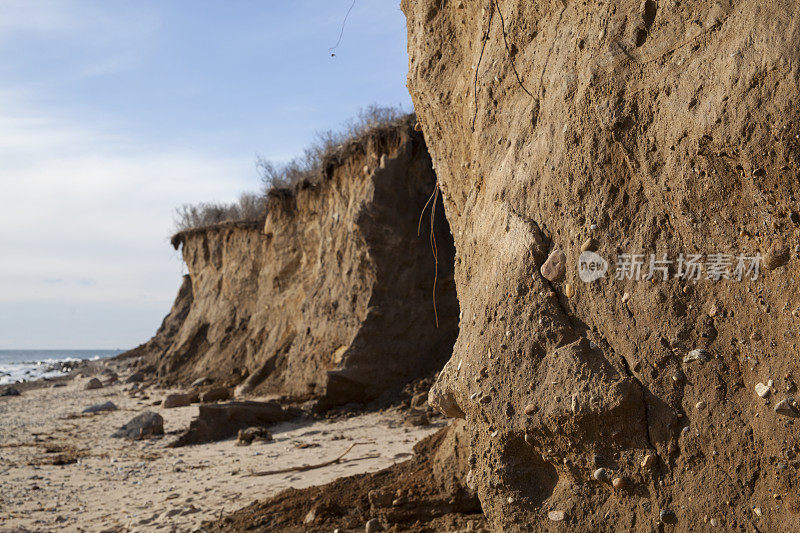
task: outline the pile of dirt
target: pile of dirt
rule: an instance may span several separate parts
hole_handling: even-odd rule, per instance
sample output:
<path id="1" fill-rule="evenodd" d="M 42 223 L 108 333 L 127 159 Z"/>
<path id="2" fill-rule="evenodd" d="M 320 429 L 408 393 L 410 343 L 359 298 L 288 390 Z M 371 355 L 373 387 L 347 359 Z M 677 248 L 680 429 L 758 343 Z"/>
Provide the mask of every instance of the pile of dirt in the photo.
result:
<path id="1" fill-rule="evenodd" d="M 644 531 L 674 527 L 678 530 L 796 531 L 800 529 L 800 445 L 796 406 L 800 317 L 800 247 L 800 123 L 798 119 L 800 56 L 800 5 L 788 1 L 571 2 L 403 0 L 408 23 L 409 87 L 434 163 L 456 247 L 455 276 L 463 317 L 454 351 L 431 393 L 431 402 L 448 415 L 466 419 L 473 481 L 492 527 L 497 530 Z M 758 279 L 752 279 L 750 256 L 764 255 Z M 579 277 L 578 258 L 586 251 L 584 278 Z M 688 271 L 699 262 L 703 271 Z"/>
<path id="2" fill-rule="evenodd" d="M 446 487 L 436 482 L 449 472 L 453 475 L 456 467 L 438 456 L 441 450 L 451 449 L 454 427 L 447 427 L 416 445 L 414 458 L 373 474 L 363 474 L 339 479 L 329 484 L 300 490 L 290 489 L 262 502 L 256 502 L 223 518 L 214 524 L 205 524 L 206 531 L 272 531 L 293 532 L 322 531 L 364 531 L 366 523 L 376 519 L 384 531 L 440 532 L 445 531 L 486 531 L 486 523 L 475 495 L 457 486 Z"/>
<path id="3" fill-rule="evenodd" d="M 276 393 L 299 399 L 316 397 L 320 408 L 370 400 L 399 391 L 403 385 L 419 377 L 433 375 L 448 358 L 457 333 L 458 309 L 452 274 L 453 244 L 441 205 L 433 218 L 428 211 L 420 218 L 435 189 L 435 177 L 423 138 L 414 128 L 413 116 L 389 127 L 381 127 L 326 157 L 323 180 L 316 184 L 305 183 L 293 189 L 274 189 L 269 195 L 266 223 L 232 223 L 182 232 L 173 238 L 173 245 L 181 246 L 188 273 L 172 310 L 153 339 L 133 352 L 152 366 L 164 384 L 184 386 L 202 377 L 206 384 L 237 386 L 236 395 Z M 435 240 L 438 266 L 430 245 Z"/>

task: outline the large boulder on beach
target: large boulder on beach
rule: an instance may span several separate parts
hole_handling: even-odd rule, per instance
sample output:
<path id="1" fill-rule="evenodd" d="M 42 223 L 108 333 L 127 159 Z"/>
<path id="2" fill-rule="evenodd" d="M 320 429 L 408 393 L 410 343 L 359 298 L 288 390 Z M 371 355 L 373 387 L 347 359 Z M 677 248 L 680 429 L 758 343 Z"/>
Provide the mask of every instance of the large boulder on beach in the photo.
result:
<path id="1" fill-rule="evenodd" d="M 110 436 L 114 438 L 125 438 L 133 440 L 137 440 L 145 438 L 164 434 L 163 423 L 163 419 L 158 413 L 147 411 L 135 417 Z"/>
<path id="2" fill-rule="evenodd" d="M 200 404 L 198 418 L 192 421 L 188 430 L 177 440 L 169 446 L 174 447 L 216 441 L 236 436 L 239 430 L 254 427 L 261 427 L 287 420 L 299 414 L 297 409 L 284 409 L 279 403 L 271 401 L 267 402 L 245 401 L 213 404 Z"/>

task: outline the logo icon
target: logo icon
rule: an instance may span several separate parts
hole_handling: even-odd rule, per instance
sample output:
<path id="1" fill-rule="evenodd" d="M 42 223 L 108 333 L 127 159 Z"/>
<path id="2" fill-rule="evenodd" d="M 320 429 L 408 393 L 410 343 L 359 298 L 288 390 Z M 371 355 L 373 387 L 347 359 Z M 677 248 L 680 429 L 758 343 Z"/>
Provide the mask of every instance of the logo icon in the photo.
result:
<path id="1" fill-rule="evenodd" d="M 583 251 L 579 257 L 578 264 L 578 273 L 581 280 L 587 283 L 595 281 L 605 276 L 608 269 L 608 262 L 596 253 L 591 251 Z"/>

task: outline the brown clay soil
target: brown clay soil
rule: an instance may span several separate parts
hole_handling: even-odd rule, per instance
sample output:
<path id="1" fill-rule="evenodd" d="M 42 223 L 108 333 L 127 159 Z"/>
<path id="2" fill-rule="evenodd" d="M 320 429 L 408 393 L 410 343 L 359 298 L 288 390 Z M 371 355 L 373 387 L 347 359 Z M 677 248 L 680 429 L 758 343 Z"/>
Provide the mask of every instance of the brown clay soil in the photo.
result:
<path id="1" fill-rule="evenodd" d="M 486 531 L 486 522 L 475 499 L 466 496 L 443 492 L 435 480 L 433 469 L 433 455 L 446 436 L 446 428 L 417 444 L 414 449 L 415 454 L 412 459 L 375 473 L 357 475 L 338 479 L 328 484 L 299 490 L 289 489 L 265 501 L 256 502 L 233 513 L 214 523 L 205 524 L 208 531 L 220 532 L 243 531 L 270 531 L 293 532 L 324 531 L 364 531 L 366 522 L 372 519 L 378 519 L 385 531 L 441 532 L 448 531 Z"/>

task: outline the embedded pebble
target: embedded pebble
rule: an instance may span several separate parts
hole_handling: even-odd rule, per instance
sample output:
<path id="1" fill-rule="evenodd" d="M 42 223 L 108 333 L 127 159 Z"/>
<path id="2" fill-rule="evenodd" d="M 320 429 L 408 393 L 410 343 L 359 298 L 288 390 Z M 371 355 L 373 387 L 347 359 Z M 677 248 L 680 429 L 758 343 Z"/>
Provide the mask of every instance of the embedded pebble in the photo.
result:
<path id="1" fill-rule="evenodd" d="M 554 511 L 549 511 L 548 516 L 549 520 L 556 522 L 562 521 L 564 520 L 566 515 L 565 511 L 561 510 L 558 510 Z"/>
<path id="2" fill-rule="evenodd" d="M 629 301 L 631 296 L 630 295 L 628 292 L 624 292 L 621 298 L 621 301 L 623 304 L 628 302 Z"/>
<path id="3" fill-rule="evenodd" d="M 529 416 L 530 416 L 537 412 L 539 408 L 538 407 L 537 405 L 533 404 L 527 404 L 524 409 L 524 413 Z"/>
<path id="4" fill-rule="evenodd" d="M 627 487 L 627 483 L 625 479 L 620 477 L 619 477 L 612 479 L 612 485 L 615 489 L 619 490 L 623 490 Z"/>
<path id="5" fill-rule="evenodd" d="M 701 410 L 705 408 L 707 405 L 708 404 L 704 401 L 702 400 L 696 403 L 695 407 L 697 410 Z"/>
<path id="6" fill-rule="evenodd" d="M 768 386 L 763 383 L 760 382 L 755 385 L 755 391 L 758 396 L 765 399 L 766 398 L 770 395 L 770 390 Z"/>
<path id="7" fill-rule="evenodd" d="M 566 269 L 566 256 L 563 251 L 556 247 L 550 254 L 546 261 L 541 266 L 540 271 L 543 277 L 552 282 L 557 282 L 565 275 Z"/>
<path id="8" fill-rule="evenodd" d="M 771 247 L 767 253 L 763 257 L 762 262 L 766 269 L 773 270 L 785 265 L 788 261 L 790 256 L 788 247 L 787 247 L 781 243 L 775 242 Z"/>
<path id="9" fill-rule="evenodd" d="M 711 526 L 716 527 L 719 525 L 719 521 L 715 518 L 712 518 L 710 521 Z"/>
<path id="10" fill-rule="evenodd" d="M 652 454 L 648 454 L 642 459 L 641 463 L 641 467 L 644 468 L 649 468 L 653 467 L 656 463 L 656 456 Z"/>
<path id="11" fill-rule="evenodd" d="M 597 481 L 605 482 L 609 480 L 610 476 L 610 471 L 605 468 L 599 468 L 594 471 L 593 476 Z"/>
<path id="12" fill-rule="evenodd" d="M 662 509 L 659 514 L 659 518 L 662 523 L 666 523 L 671 524 L 677 522 L 677 517 L 674 512 L 670 509 Z"/>
<path id="13" fill-rule="evenodd" d="M 575 291 L 571 283 L 566 283 L 565 286 L 564 291 L 567 298 L 571 298 L 575 295 Z"/>
<path id="14" fill-rule="evenodd" d="M 695 361 L 706 362 L 710 360 L 710 358 L 707 350 L 703 349 L 696 349 L 689 352 L 683 359 L 683 363 L 689 363 Z"/>

